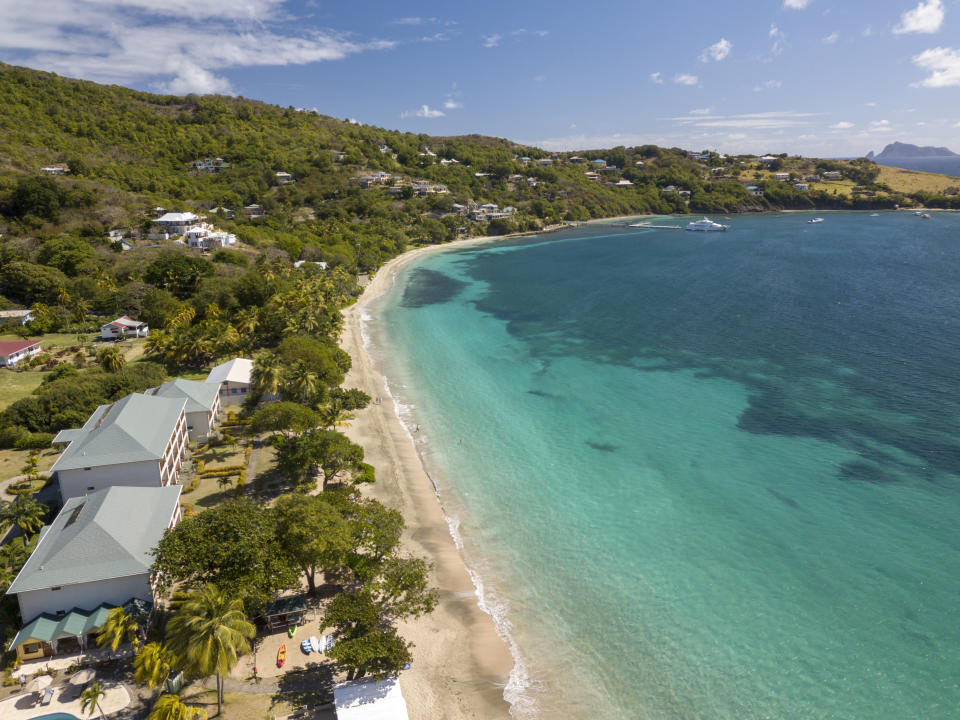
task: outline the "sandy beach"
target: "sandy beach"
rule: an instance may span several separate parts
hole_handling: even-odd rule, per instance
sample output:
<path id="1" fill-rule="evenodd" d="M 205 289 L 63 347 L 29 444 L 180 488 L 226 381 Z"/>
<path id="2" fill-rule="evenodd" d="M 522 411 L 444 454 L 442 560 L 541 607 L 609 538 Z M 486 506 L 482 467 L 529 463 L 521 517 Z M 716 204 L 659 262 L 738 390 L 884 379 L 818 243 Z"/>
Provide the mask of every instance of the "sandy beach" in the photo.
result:
<path id="1" fill-rule="evenodd" d="M 384 378 L 372 364 L 363 347 L 361 317 L 365 305 L 389 288 L 394 272 L 424 253 L 504 238 L 476 238 L 438 246 L 415 249 L 388 262 L 375 275 L 356 304 L 346 309 L 341 347 L 350 354 L 353 364 L 344 385 L 365 390 L 373 398 L 381 395 L 385 400 L 358 412 L 346 434 L 365 449 L 365 460 L 376 467 L 377 483 L 364 489 L 365 493 L 401 511 L 408 525 L 403 540 L 405 552 L 427 558 L 434 566 L 432 582 L 440 591 L 440 604 L 431 615 L 401 626 L 401 636 L 414 643 L 412 668 L 401 674 L 401 685 L 413 720 L 452 720 L 509 718 L 509 706 L 502 696 L 514 662 L 505 641 L 498 635 L 492 618 L 478 607 L 475 589 L 463 559 L 453 541 L 436 494 L 409 435 L 394 412 L 394 405 L 386 396 Z"/>

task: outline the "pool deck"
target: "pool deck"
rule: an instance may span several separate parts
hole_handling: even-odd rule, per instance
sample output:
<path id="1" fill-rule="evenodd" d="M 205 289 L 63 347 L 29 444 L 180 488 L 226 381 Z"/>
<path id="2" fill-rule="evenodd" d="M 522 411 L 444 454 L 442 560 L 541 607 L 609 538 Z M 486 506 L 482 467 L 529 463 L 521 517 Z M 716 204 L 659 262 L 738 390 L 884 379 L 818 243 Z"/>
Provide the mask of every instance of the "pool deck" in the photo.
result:
<path id="1" fill-rule="evenodd" d="M 54 687 L 55 694 L 50 704 L 43 706 L 39 705 L 36 693 L 21 693 L 0 703 L 0 717 L 4 720 L 28 720 L 56 713 L 68 713 L 84 720 L 91 720 L 102 717 L 96 710 L 89 715 L 81 712 L 80 687 L 67 684 Z M 131 701 L 128 691 L 120 684 L 104 683 L 106 693 L 100 702 L 100 707 L 107 717 L 129 705 Z"/>

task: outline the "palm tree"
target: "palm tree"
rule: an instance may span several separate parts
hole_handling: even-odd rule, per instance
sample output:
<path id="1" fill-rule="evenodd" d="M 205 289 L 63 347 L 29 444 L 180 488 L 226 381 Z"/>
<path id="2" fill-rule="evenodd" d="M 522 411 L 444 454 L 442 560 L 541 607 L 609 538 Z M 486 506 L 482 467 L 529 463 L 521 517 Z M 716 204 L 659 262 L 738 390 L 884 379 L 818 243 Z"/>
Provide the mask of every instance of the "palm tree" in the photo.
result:
<path id="1" fill-rule="evenodd" d="M 275 355 L 267 353 L 260 353 L 255 357 L 251 379 L 256 391 L 263 394 L 277 394 L 279 388 L 282 381 L 282 368 Z"/>
<path id="2" fill-rule="evenodd" d="M 255 626 L 247 620 L 241 598 L 222 591 L 214 585 L 208 584 L 187 596 L 170 620 L 167 628 L 171 649 L 178 657 L 183 658 L 187 671 L 200 676 L 206 676 L 217 673 L 218 716 L 222 708 L 223 694 L 222 674 L 229 672 L 237 662 L 240 656 L 250 651 L 249 640 L 255 636 Z"/>
<path id="3" fill-rule="evenodd" d="M 165 693 L 159 696 L 146 720 L 206 720 L 207 715 L 204 709 L 186 706 L 176 694 Z"/>
<path id="4" fill-rule="evenodd" d="M 99 712 L 104 719 L 106 716 L 99 704 L 100 699 L 105 696 L 106 691 L 98 681 L 93 681 L 81 694 L 81 712 L 85 713 L 89 711 L 91 714 L 95 710 Z"/>
<path id="5" fill-rule="evenodd" d="M 108 347 L 100 350 L 97 354 L 97 363 L 105 370 L 115 374 L 122 371 L 126 363 L 126 359 L 123 353 L 116 347 Z"/>
<path id="6" fill-rule="evenodd" d="M 146 339 L 144 344 L 145 354 L 158 354 L 163 355 L 171 343 L 171 339 L 170 332 L 165 330 L 153 330 Z"/>
<path id="7" fill-rule="evenodd" d="M 24 547 L 28 545 L 28 537 L 39 531 L 44 526 L 44 519 L 48 511 L 47 506 L 39 503 L 30 495 L 21 494 L 12 502 L 0 509 L 0 519 L 11 522 L 22 530 Z"/>
<path id="8" fill-rule="evenodd" d="M 97 641 L 98 646 L 102 648 L 108 646 L 115 652 L 122 642 L 130 642 L 136 653 L 140 648 L 139 630 L 139 624 L 137 620 L 128 614 L 121 608 L 114 608 L 109 611 L 106 621 L 98 634 Z"/>
<path id="9" fill-rule="evenodd" d="M 157 642 L 151 642 L 144 646 L 142 650 L 138 653 L 134 661 L 134 676 L 137 683 L 146 685 L 153 690 L 162 685 L 168 678 L 176 661 L 175 655 L 167 646 Z"/>
<path id="10" fill-rule="evenodd" d="M 297 394 L 299 400 L 305 404 L 309 404 L 313 400 L 319 389 L 319 379 L 317 374 L 301 369 L 297 374 L 292 384 L 294 390 Z"/>

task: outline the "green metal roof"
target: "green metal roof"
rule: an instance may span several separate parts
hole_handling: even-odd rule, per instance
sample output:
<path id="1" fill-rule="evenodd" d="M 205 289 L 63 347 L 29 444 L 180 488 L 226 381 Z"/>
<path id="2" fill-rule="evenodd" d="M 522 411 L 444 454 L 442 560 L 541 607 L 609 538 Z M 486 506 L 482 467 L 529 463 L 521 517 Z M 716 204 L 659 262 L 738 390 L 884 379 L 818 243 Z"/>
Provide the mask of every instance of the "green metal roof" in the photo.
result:
<path id="1" fill-rule="evenodd" d="M 51 525 L 45 528 L 36 548 L 8 589 L 9 594 L 148 573 L 154 561 L 151 551 L 158 543 L 169 524 L 179 501 L 181 485 L 158 488 L 115 486 L 84 496 L 69 499 Z"/>
<path id="2" fill-rule="evenodd" d="M 297 612 L 302 612 L 306 610 L 305 597 L 304 593 L 296 595 L 283 597 L 274 600 L 263 613 L 263 616 L 268 616 L 286 614 Z"/>
<path id="3" fill-rule="evenodd" d="M 115 606 L 105 603 L 91 611 L 75 608 L 61 618 L 46 613 L 42 614 L 26 625 L 17 633 L 10 645 L 9 650 L 13 650 L 21 644 L 31 641 L 39 641 L 48 642 L 66 637 L 76 637 L 88 634 L 102 627 L 105 623 L 110 612 Z"/>
<path id="4" fill-rule="evenodd" d="M 155 397 L 134 393 L 114 403 L 98 407 L 80 430 L 61 431 L 53 442 L 70 442 L 51 469 L 52 472 L 89 467 L 162 459 L 164 453 L 186 403 L 185 397 L 173 398 Z"/>
<path id="5" fill-rule="evenodd" d="M 157 387 L 147 390 L 145 394 L 156 397 L 176 398 L 186 398 L 185 412 L 210 412 L 213 408 L 219 394 L 219 387 L 209 383 L 176 378 Z"/>

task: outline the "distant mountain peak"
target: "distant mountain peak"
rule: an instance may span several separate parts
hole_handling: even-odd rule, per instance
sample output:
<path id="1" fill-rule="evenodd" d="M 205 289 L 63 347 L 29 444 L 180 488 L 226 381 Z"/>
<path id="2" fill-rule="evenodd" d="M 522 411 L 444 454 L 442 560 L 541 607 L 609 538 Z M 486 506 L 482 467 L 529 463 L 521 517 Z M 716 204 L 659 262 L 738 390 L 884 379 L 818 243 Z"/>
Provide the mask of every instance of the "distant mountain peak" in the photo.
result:
<path id="1" fill-rule="evenodd" d="M 878 154 L 874 156 L 872 152 L 866 157 L 880 159 L 907 158 L 940 157 L 960 157 L 960 156 L 945 147 L 921 146 L 906 143 L 894 142 L 889 144 Z"/>

